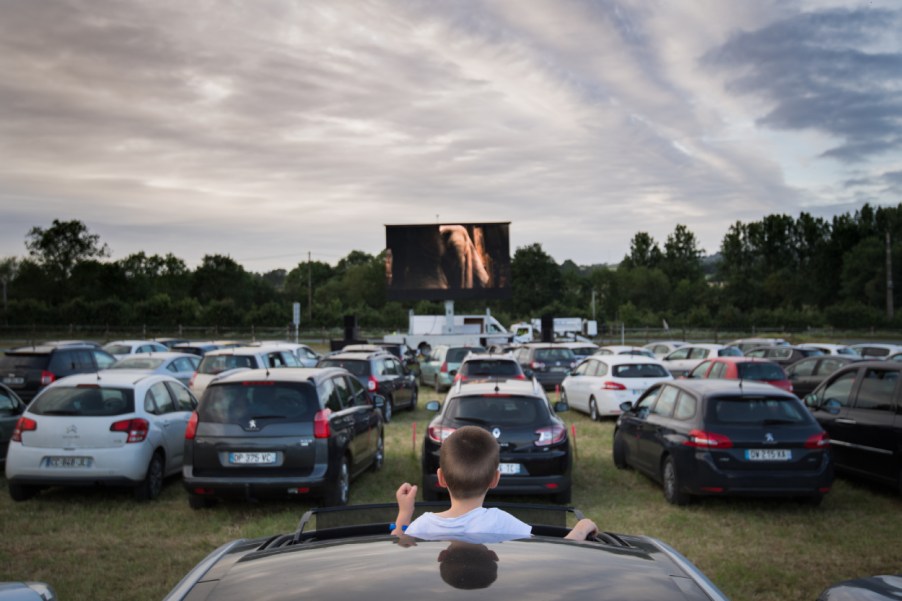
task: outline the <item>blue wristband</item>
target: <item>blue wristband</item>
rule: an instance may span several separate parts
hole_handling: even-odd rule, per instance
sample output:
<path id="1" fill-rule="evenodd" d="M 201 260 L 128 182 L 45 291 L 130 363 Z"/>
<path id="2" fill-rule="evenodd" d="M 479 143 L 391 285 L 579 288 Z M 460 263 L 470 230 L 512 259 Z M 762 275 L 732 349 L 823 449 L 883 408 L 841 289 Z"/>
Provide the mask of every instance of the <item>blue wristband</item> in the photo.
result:
<path id="1" fill-rule="evenodd" d="M 389 533 L 394 532 L 394 531 L 397 527 L 396 523 L 390 523 L 389 528 Z M 403 525 L 401 526 L 402 532 L 405 532 L 408 527 L 408 525 Z"/>

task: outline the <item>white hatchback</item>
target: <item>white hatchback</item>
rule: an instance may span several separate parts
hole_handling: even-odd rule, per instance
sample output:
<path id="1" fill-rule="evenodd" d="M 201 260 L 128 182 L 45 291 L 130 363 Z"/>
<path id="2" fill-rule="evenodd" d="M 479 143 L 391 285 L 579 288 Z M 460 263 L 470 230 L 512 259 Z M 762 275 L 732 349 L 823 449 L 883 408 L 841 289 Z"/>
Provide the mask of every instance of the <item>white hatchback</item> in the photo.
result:
<path id="1" fill-rule="evenodd" d="M 562 400 L 566 400 L 570 407 L 588 414 L 595 421 L 605 416 L 618 416 L 622 411 L 620 406 L 625 400 L 635 404 L 640 395 L 651 386 L 659 382 L 674 379 L 665 366 L 657 359 L 635 355 L 594 355 L 587 358 L 575 367 L 562 383 Z"/>
<path id="2" fill-rule="evenodd" d="M 102 374 L 79 374 L 60 379 L 44 389 L 28 406 L 18 421 L 10 443 L 5 467 L 9 493 L 14 501 L 25 501 L 47 486 L 87 486 L 99 484 L 132 487 L 137 500 L 153 499 L 160 494 L 165 476 L 178 474 L 182 469 L 185 431 L 191 414 L 197 406 L 197 400 L 184 385 L 170 376 L 106 372 Z"/>

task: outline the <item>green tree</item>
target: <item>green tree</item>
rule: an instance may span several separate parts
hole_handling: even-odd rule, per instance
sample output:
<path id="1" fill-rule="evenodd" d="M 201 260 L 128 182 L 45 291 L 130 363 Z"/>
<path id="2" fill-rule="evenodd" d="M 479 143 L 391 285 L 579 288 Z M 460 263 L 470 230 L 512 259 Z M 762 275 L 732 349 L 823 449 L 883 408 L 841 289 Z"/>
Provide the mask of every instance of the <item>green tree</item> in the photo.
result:
<path id="1" fill-rule="evenodd" d="M 28 232 L 25 245 L 31 257 L 57 281 L 63 281 L 69 277 L 77 263 L 90 259 L 97 259 L 108 257 L 110 253 L 107 244 L 101 244 L 99 235 L 90 233 L 86 225 L 79 220 L 62 221 L 55 219 L 50 227 L 46 229 L 36 226 Z"/>
<path id="2" fill-rule="evenodd" d="M 519 247 L 515 252 L 511 262 L 512 284 L 512 303 L 515 315 L 525 318 L 534 317 L 534 313 L 542 307 L 549 305 L 561 295 L 563 284 L 563 278 L 561 272 L 553 258 L 543 250 L 541 244 L 536 243 L 523 247 Z"/>
<path id="3" fill-rule="evenodd" d="M 663 256 L 657 242 L 646 232 L 637 232 L 632 239 L 630 245 L 630 252 L 621 263 L 621 267 L 629 269 L 639 267 L 643 267 L 651 269 L 659 267 L 662 261 Z"/>
<path id="4" fill-rule="evenodd" d="M 7 257 L 0 260 L 0 285 L 2 285 L 2 298 L 4 314 L 8 313 L 8 285 L 16 278 L 19 268 L 19 259 L 16 257 Z"/>
<path id="5" fill-rule="evenodd" d="M 677 224 L 673 233 L 669 235 L 665 243 L 663 256 L 660 262 L 662 270 L 674 286 L 682 280 L 693 282 L 703 279 L 702 257 L 704 251 L 698 247 L 698 242 L 695 236 L 685 225 Z"/>

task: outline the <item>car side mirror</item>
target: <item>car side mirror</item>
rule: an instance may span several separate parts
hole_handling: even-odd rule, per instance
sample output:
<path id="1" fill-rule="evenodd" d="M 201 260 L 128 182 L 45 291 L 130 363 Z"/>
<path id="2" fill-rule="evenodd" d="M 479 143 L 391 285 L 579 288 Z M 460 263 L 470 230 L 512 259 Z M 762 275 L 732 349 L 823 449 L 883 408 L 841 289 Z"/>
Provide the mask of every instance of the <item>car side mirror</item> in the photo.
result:
<path id="1" fill-rule="evenodd" d="M 525 376 L 530 379 L 534 377 L 534 372 L 533 370 L 529 368 L 525 368 L 523 371 Z"/>
<path id="2" fill-rule="evenodd" d="M 630 411 L 633 407 L 633 406 L 632 402 L 628 401 L 623 401 L 619 406 L 620 410 L 625 413 Z"/>
<path id="3" fill-rule="evenodd" d="M 553 406 L 555 413 L 557 413 L 569 411 L 570 408 L 568 402 L 561 400 L 563 401 L 557 401 Z"/>
<path id="4" fill-rule="evenodd" d="M 372 403 L 376 408 L 381 409 L 385 406 L 385 397 L 381 395 L 377 394 L 371 394 Z"/>
<path id="5" fill-rule="evenodd" d="M 425 407 L 427 411 L 436 412 L 440 410 L 441 406 L 440 402 L 434 400 L 426 403 Z"/>
<path id="6" fill-rule="evenodd" d="M 808 407 L 814 409 L 818 409 L 818 400 L 815 394 L 811 393 L 811 394 L 806 395 L 803 399 L 804 404 Z"/>

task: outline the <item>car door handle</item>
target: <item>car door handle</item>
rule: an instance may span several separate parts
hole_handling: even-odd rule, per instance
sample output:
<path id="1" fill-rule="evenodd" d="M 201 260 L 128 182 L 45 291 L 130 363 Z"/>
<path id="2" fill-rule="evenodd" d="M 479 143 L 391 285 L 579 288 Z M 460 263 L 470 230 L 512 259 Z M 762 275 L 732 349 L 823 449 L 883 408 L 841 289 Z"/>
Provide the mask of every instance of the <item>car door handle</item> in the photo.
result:
<path id="1" fill-rule="evenodd" d="M 856 425 L 857 421 L 853 419 L 843 418 L 838 418 L 834 421 L 837 423 L 848 425 Z"/>

